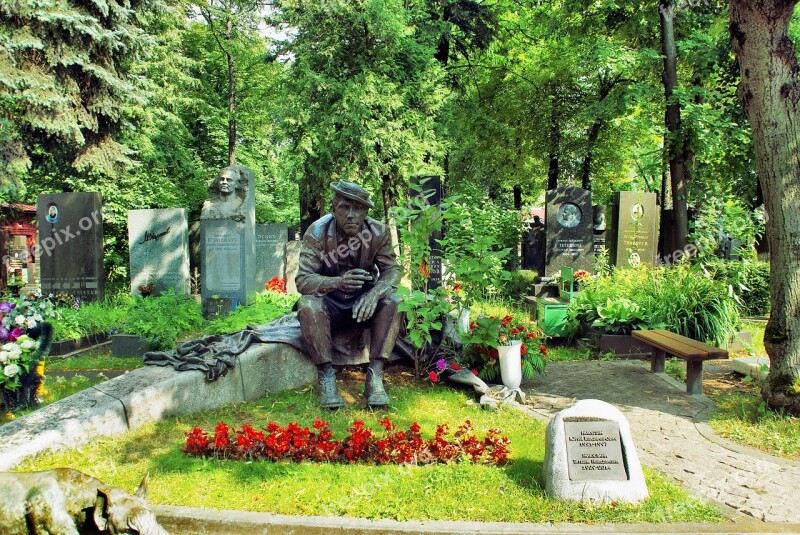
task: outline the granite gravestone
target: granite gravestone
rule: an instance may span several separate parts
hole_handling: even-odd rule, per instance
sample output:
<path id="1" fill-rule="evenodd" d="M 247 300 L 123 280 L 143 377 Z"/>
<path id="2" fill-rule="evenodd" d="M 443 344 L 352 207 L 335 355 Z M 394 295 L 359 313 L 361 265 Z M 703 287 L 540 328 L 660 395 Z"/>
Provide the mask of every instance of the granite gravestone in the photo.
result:
<path id="1" fill-rule="evenodd" d="M 600 255 L 607 246 L 606 243 L 606 237 L 609 231 L 610 223 L 608 215 L 607 207 L 603 205 L 594 205 L 593 208 L 594 219 L 593 230 L 593 247 L 594 255 L 596 256 Z"/>
<path id="2" fill-rule="evenodd" d="M 155 285 L 153 293 L 158 295 L 172 288 L 179 295 L 189 294 L 189 262 L 187 209 L 145 209 L 128 211 L 128 230 L 130 261 L 131 295 L 140 295 L 140 286 Z"/>
<path id="3" fill-rule="evenodd" d="M 618 267 L 636 267 L 642 264 L 651 266 L 655 264 L 657 256 L 658 238 L 658 220 L 659 214 L 656 203 L 656 194 L 643 192 L 616 192 L 614 196 L 612 224 L 614 230 L 611 241 L 610 254 L 611 263 Z"/>
<path id="4" fill-rule="evenodd" d="M 66 293 L 86 301 L 102 299 L 104 290 L 102 202 L 100 193 L 86 192 L 47 194 L 39 195 L 37 203 L 37 216 L 39 235 L 39 242 L 35 250 L 39 258 L 41 274 L 40 281 L 43 294 L 58 293 Z"/>
<path id="5" fill-rule="evenodd" d="M 549 424 L 547 429 L 544 468 L 545 488 L 547 493 L 558 499 L 609 502 L 616 501 L 636 503 L 647 498 L 648 493 L 643 474 L 627 420 L 621 412 L 613 406 L 600 400 L 581 400 L 573 406 L 560 412 Z"/>
<path id="6" fill-rule="evenodd" d="M 544 276 L 551 277 L 559 274 L 562 267 L 571 267 L 576 271 L 581 270 L 594 271 L 593 230 L 594 223 L 591 192 L 577 187 L 568 186 L 546 191 L 546 239 Z"/>
<path id="7" fill-rule="evenodd" d="M 257 283 L 262 287 L 273 277 L 286 278 L 286 251 L 288 228 L 287 224 L 256 224 L 256 273 Z"/>
<path id="8" fill-rule="evenodd" d="M 443 271 L 441 246 L 438 240 L 442 239 L 443 235 L 441 231 L 436 231 L 431 234 L 429 241 L 431 254 L 427 268 L 429 276 L 428 289 L 432 290 L 440 287 L 443 279 Z M 419 185 L 423 190 L 426 195 L 431 194 L 427 199 L 428 203 L 434 206 L 440 206 L 443 196 L 441 177 L 437 175 L 429 176 L 415 176 L 411 179 L 413 183 Z M 420 194 L 412 189 L 409 194 L 412 196 Z"/>
<path id="9" fill-rule="evenodd" d="M 212 298 L 234 299 L 239 305 L 247 305 L 259 289 L 256 277 L 254 178 L 253 172 L 243 166 L 235 165 L 222 170 L 219 176 L 213 180 L 209 188 L 210 196 L 203 206 L 201 213 L 201 236 L 200 240 L 201 272 L 201 294 L 204 302 Z"/>

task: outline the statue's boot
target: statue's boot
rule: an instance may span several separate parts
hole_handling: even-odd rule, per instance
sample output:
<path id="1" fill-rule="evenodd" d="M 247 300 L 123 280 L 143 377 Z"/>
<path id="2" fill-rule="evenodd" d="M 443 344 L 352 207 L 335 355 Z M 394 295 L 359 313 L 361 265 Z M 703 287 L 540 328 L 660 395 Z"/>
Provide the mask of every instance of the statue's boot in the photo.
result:
<path id="1" fill-rule="evenodd" d="M 389 405 L 389 399 L 383 384 L 383 360 L 371 360 L 366 372 L 366 378 L 365 395 L 368 407 L 384 407 Z"/>
<path id="2" fill-rule="evenodd" d="M 336 385 L 335 370 L 332 365 L 326 365 L 318 368 L 319 396 L 320 404 L 323 408 L 330 409 L 336 409 L 346 406 L 345 401 L 340 394 Z"/>

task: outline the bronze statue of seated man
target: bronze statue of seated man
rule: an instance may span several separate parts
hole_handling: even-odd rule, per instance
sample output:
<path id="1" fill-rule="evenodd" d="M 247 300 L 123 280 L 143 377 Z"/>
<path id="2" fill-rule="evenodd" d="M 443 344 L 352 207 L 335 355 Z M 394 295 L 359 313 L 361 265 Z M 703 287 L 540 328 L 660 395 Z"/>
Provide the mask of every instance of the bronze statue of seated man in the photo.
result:
<path id="1" fill-rule="evenodd" d="M 386 225 L 367 216 L 368 210 L 374 206 L 367 191 L 357 184 L 341 180 L 330 185 L 334 192 L 330 213 L 314 222 L 304 234 L 296 283 L 297 289 L 302 295 L 298 303 L 298 315 L 303 339 L 310 357 L 318 368 L 320 402 L 323 407 L 333 409 L 344 406 L 345 402 L 337 389 L 332 358 L 332 332 L 346 329 L 361 328 L 370 330 L 369 362 L 366 374 L 365 398 L 370 407 L 386 406 L 390 403 L 383 384 L 383 371 L 400 330 L 400 318 L 397 311 L 399 299 L 395 294 L 402 272 L 391 243 L 389 229 Z"/>

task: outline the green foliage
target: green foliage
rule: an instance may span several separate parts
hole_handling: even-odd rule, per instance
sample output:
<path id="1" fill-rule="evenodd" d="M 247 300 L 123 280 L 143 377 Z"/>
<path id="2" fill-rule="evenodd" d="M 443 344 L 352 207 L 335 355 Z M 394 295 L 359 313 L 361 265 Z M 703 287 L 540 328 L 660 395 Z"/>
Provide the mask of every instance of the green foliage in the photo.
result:
<path id="1" fill-rule="evenodd" d="M 203 321 L 199 304 L 192 299 L 177 295 L 175 291 L 171 290 L 161 296 L 144 298 L 135 297 L 126 312 L 126 317 L 122 328 L 126 333 L 135 334 L 151 342 L 159 349 L 174 349 L 176 339 L 194 331 L 198 331 L 202 325 Z"/>
<path id="2" fill-rule="evenodd" d="M 649 268 L 644 266 L 634 269 L 617 269 L 607 276 L 599 276 L 587 281 L 584 291 L 579 294 L 568 310 L 568 318 L 574 328 L 586 324 L 601 328 L 605 332 L 627 332 L 635 328 L 663 328 L 693 339 L 721 346 L 731 339 L 739 324 L 739 307 L 729 285 L 716 279 L 700 265 L 682 263 L 670 268 L 660 266 Z M 600 314 L 601 309 L 608 318 L 603 319 Z"/>
<path id="3" fill-rule="evenodd" d="M 77 311 L 73 308 L 62 308 L 58 310 L 58 318 L 53 322 L 54 328 L 54 340 L 77 340 L 86 335 L 101 333 L 108 333 L 117 328 L 125 321 L 127 314 L 126 309 L 106 302 L 92 302 L 83 304 Z"/>
<path id="4" fill-rule="evenodd" d="M 297 300 L 298 295 L 282 295 L 275 292 L 265 292 L 257 295 L 256 301 L 252 305 L 246 306 L 240 306 L 233 312 L 227 315 L 208 322 L 203 329 L 205 334 L 225 334 L 244 329 L 250 325 L 259 325 L 268 323 L 291 312 L 292 308 Z"/>
<path id="5" fill-rule="evenodd" d="M 744 260 L 740 261 L 725 261 L 713 259 L 707 259 L 704 265 L 714 278 L 724 282 L 730 286 L 734 292 L 743 314 L 749 317 L 761 317 L 768 316 L 770 309 L 770 263 L 764 262 Z"/>
<path id="6" fill-rule="evenodd" d="M 534 280 L 538 275 L 532 271 L 512 271 L 509 278 L 499 289 L 499 296 L 510 300 L 517 303 L 522 303 L 525 297 L 531 294 Z"/>
<path id="7" fill-rule="evenodd" d="M 726 201 L 710 198 L 703 205 L 693 224 L 693 231 L 689 236 L 689 241 L 695 244 L 698 249 L 698 257 L 705 258 L 714 255 L 718 250 L 721 237 L 727 235 L 740 241 L 742 245 L 737 253 L 745 260 L 753 260 L 755 256 L 755 246 L 756 240 L 762 237 L 765 231 L 766 219 L 763 210 L 753 210 L 738 200 L 730 199 Z"/>

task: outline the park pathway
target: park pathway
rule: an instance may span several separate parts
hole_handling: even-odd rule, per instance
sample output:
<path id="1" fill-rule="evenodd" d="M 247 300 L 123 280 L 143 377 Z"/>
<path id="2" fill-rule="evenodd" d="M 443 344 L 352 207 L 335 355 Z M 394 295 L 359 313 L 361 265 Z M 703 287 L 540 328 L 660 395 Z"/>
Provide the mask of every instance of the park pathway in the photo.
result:
<path id="1" fill-rule="evenodd" d="M 800 463 L 778 458 L 736 445 L 715 435 L 705 422 L 714 405 L 708 399 L 689 396 L 673 380 L 649 372 L 649 364 L 638 361 L 586 361 L 548 364 L 545 378 L 538 379 L 523 387 L 529 397 L 527 408 L 537 417 L 548 421 L 559 411 L 580 399 L 599 399 L 617 406 L 629 420 L 637 450 L 643 464 L 656 469 L 679 481 L 690 492 L 739 511 L 732 516 L 744 522 L 749 517 L 766 522 L 783 522 L 800 523 Z"/>

